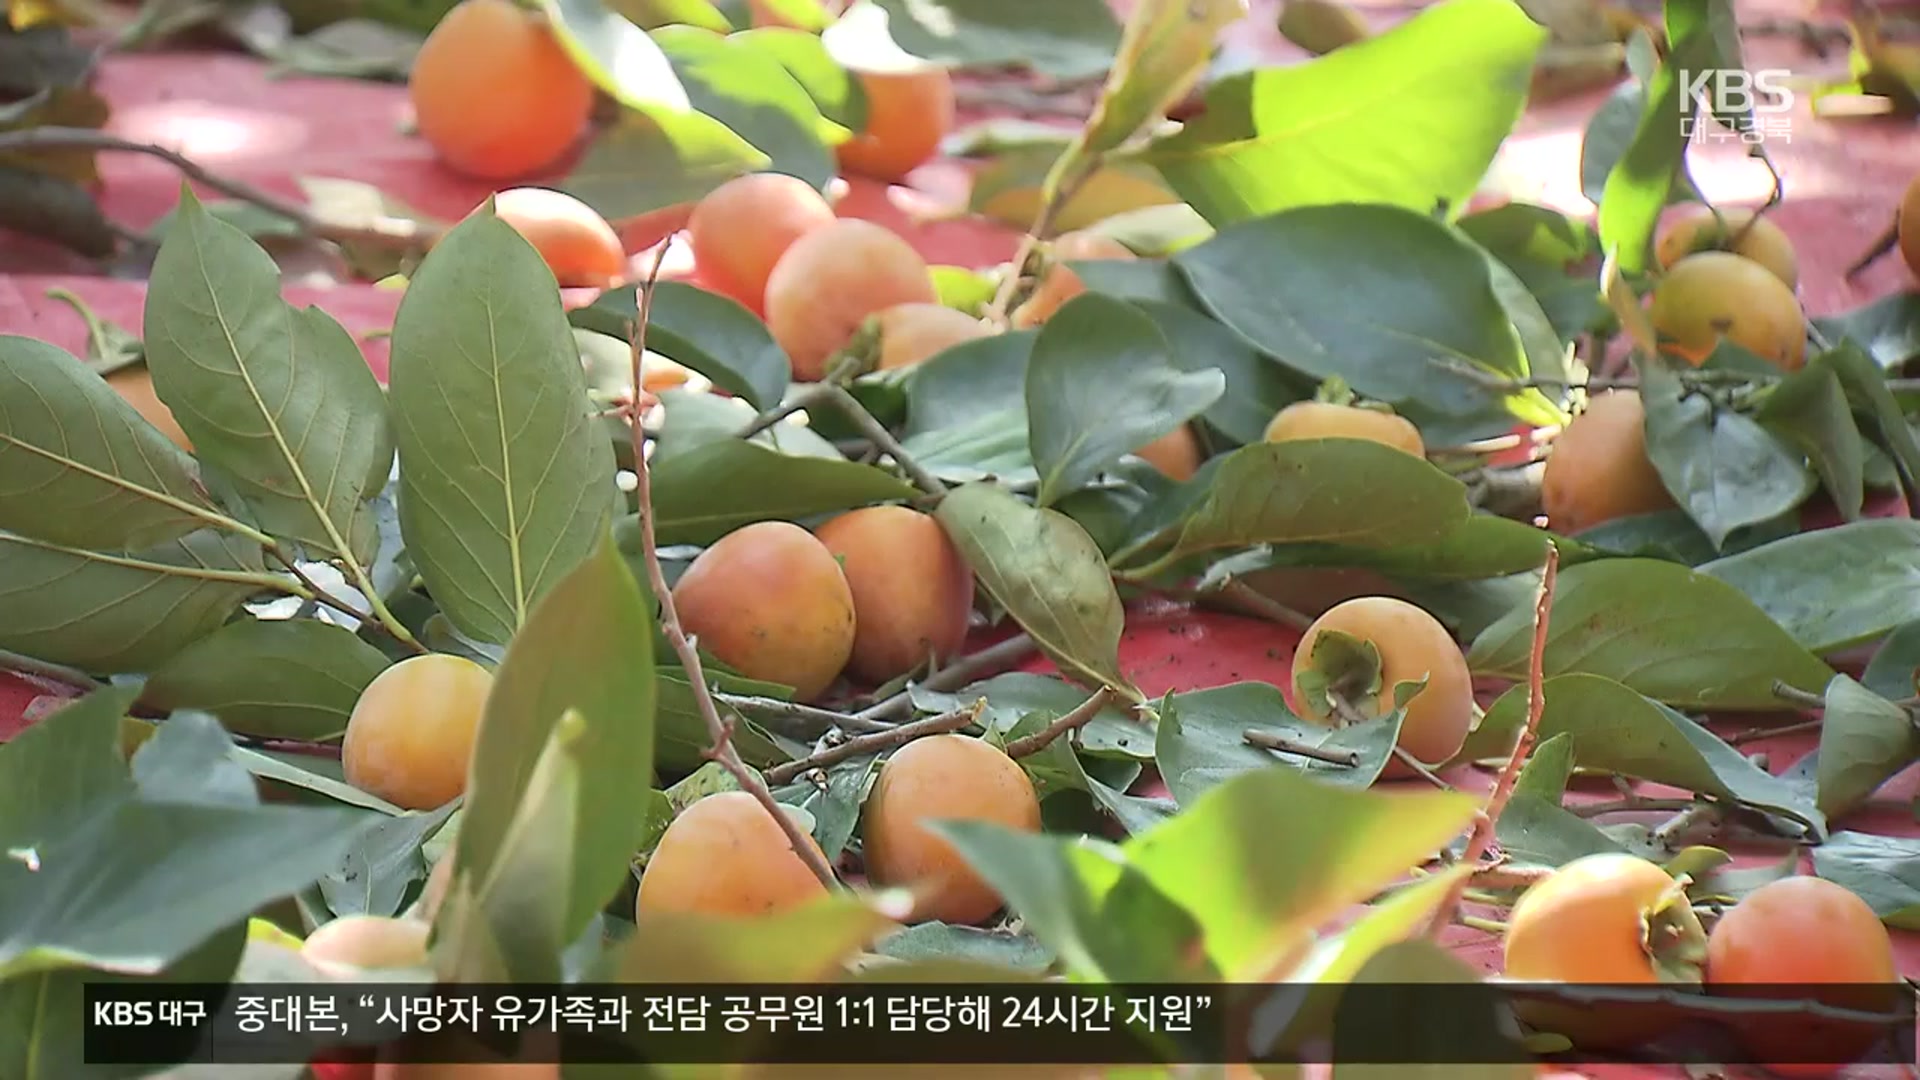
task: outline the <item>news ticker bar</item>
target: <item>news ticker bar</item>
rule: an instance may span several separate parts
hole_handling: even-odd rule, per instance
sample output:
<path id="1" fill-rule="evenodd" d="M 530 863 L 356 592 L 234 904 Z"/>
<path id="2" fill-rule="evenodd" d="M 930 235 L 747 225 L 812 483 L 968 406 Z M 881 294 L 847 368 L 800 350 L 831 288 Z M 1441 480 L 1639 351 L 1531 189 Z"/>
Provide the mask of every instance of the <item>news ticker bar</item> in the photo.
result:
<path id="1" fill-rule="evenodd" d="M 1512 1016 L 1570 1018 L 1591 1031 L 1630 1032 L 1636 1059 L 1673 1064 L 1914 1062 L 1917 999 L 1908 985 L 1743 987 L 1737 999 L 1676 987 L 1597 987 L 1496 983 L 1444 984 L 700 984 L 436 985 L 395 983 L 176 984 L 90 983 L 85 989 L 85 1061 L 99 1065 L 292 1064 L 351 1048 L 378 1048 L 383 1061 L 468 1064 L 518 1052 L 526 1060 L 575 1063 L 913 1065 L 1230 1063 L 1252 1060 L 1365 1064 L 1493 1064 L 1532 1061 Z M 1572 1051 L 1550 1055 L 1562 1062 L 1618 1060 L 1619 1055 Z M 1742 1036 L 1766 1033 L 1763 1048 Z"/>

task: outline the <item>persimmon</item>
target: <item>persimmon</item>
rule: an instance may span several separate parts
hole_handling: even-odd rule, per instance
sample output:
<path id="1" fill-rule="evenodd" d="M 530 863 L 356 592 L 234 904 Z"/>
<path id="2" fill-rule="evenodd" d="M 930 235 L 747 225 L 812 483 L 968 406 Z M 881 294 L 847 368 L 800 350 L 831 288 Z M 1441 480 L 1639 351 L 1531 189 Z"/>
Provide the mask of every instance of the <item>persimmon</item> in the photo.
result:
<path id="1" fill-rule="evenodd" d="M 621 242 L 611 225 L 587 204 L 564 192 L 539 187 L 521 187 L 502 191 L 493 196 L 496 216 L 519 232 L 540 254 L 561 287 L 605 288 L 626 270 L 627 257 Z"/>
<path id="2" fill-rule="evenodd" d="M 302 958 L 318 970 L 348 980 L 363 969 L 410 968 L 426 965 L 428 956 L 427 945 L 431 927 L 426 921 L 362 914 L 339 916 L 317 927 L 306 939 L 300 950 Z"/>
<path id="3" fill-rule="evenodd" d="M 839 562 L 853 596 L 856 628 L 848 669 L 865 681 L 879 685 L 924 665 L 930 658 L 949 659 L 958 653 L 965 639 L 973 601 L 973 576 L 970 568 L 936 518 L 904 506 L 888 505 L 852 510 L 818 527 L 816 537 Z"/>
<path id="4" fill-rule="evenodd" d="M 1117 241 L 1098 233 L 1082 230 L 1061 235 L 1049 245 L 1047 265 L 1033 290 L 1008 318 L 1014 329 L 1029 329 L 1045 324 L 1061 306 L 1085 291 L 1084 281 L 1065 263 L 1073 261 L 1110 260 L 1130 261 L 1138 259 L 1133 251 Z"/>
<path id="5" fill-rule="evenodd" d="M 448 167 L 479 179 L 506 180 L 532 175 L 556 164 L 572 147 L 587 124 L 594 102 L 594 88 L 538 15 L 508 0 L 463 0 L 440 19 L 415 56 L 407 84 L 419 132 Z"/>
<path id="6" fill-rule="evenodd" d="M 1333 438 L 1364 439 L 1404 451 L 1416 457 L 1425 458 L 1425 446 L 1418 428 L 1405 418 L 1393 413 L 1370 408 L 1316 401 L 1301 401 L 1281 409 L 1265 429 L 1264 440 L 1268 442 Z"/>
<path id="7" fill-rule="evenodd" d="M 1529 888 L 1510 911 L 1503 949 L 1505 975 L 1510 979 L 1597 986 L 1700 982 L 1707 939 L 1680 882 L 1651 861 L 1623 853 L 1602 853 L 1572 860 Z M 1658 1006 L 1622 1002 L 1590 1006 L 1546 1001 L 1520 1001 L 1515 1006 L 1522 1019 L 1593 1049 L 1605 1049 L 1653 1039 L 1671 1025 L 1672 1016 Z"/>
<path id="8" fill-rule="evenodd" d="M 1770 271 L 1790 289 L 1797 287 L 1798 265 L 1795 248 L 1783 230 L 1767 217 L 1745 209 L 1720 209 L 1716 218 L 1715 207 L 1694 203 L 1676 210 L 1660 228 L 1655 243 L 1656 260 L 1662 268 L 1669 268 L 1687 255 L 1707 251 L 1729 251 L 1758 263 Z"/>
<path id="9" fill-rule="evenodd" d="M 1291 671 L 1303 718 L 1325 724 L 1336 721 L 1336 705 L 1324 694 L 1314 694 L 1301 680 L 1316 669 L 1315 650 L 1324 634 L 1334 631 L 1371 644 L 1379 655 L 1380 669 L 1376 686 L 1336 685 L 1326 688 L 1368 719 L 1390 715 L 1395 708 L 1394 689 L 1399 683 L 1425 680 L 1427 685 L 1408 702 L 1395 746 L 1429 768 L 1443 764 L 1459 751 L 1473 722 L 1472 677 L 1457 642 L 1439 621 L 1417 605 L 1393 597 L 1360 597 L 1334 606 L 1310 624 L 1295 651 Z M 1382 774 L 1389 777 L 1413 775 L 1412 770 L 1395 757 Z"/>
<path id="10" fill-rule="evenodd" d="M 1594 395 L 1556 438 L 1546 459 L 1541 480 L 1542 503 L 1551 528 L 1563 534 L 1577 533 L 1615 519 L 1671 509 L 1676 503 L 1647 454 L 1644 405 L 1636 389 L 1617 389 Z"/>
<path id="11" fill-rule="evenodd" d="M 143 362 L 118 369 L 105 376 L 108 384 L 150 424 L 183 450 L 192 453 L 194 448 L 170 410 L 158 397 L 154 389 L 150 372 Z"/>
<path id="12" fill-rule="evenodd" d="M 767 281 L 780 257 L 801 237 L 836 221 L 832 206 L 812 185 L 795 177 L 776 173 L 759 173 L 738 177 L 720 185 L 697 203 L 687 221 L 688 241 L 703 283 L 761 315 L 764 311 Z"/>
<path id="13" fill-rule="evenodd" d="M 869 326 L 873 336 L 874 366 L 875 370 L 891 370 L 910 367 L 963 342 L 993 335 L 994 330 L 988 323 L 953 308 L 937 303 L 916 302 L 892 306 L 875 314 Z"/>
<path id="14" fill-rule="evenodd" d="M 1136 449 L 1132 454 L 1147 462 L 1163 475 L 1177 482 L 1183 482 L 1192 478 L 1203 462 L 1203 451 L 1197 436 L 1189 425 L 1182 425 Z"/>
<path id="15" fill-rule="evenodd" d="M 886 759 L 863 808 L 862 832 L 867 872 L 879 884 L 911 888 L 917 896 L 912 921 L 940 920 L 952 924 L 978 924 L 1004 906 L 998 891 L 979 877 L 950 843 L 927 828 L 927 822 L 945 820 L 981 821 L 1035 833 L 1041 825 L 1037 794 L 1025 771 L 1000 749 L 979 739 L 954 733 L 917 738 Z"/>
<path id="16" fill-rule="evenodd" d="M 493 677 L 485 667 L 463 657 L 438 653 L 410 657 L 383 671 L 361 693 L 350 716 L 341 750 L 346 781 L 403 809 L 422 810 L 436 809 L 465 792 L 470 761 Z"/>
<path id="17" fill-rule="evenodd" d="M 1832 1008 L 1870 1013 L 1892 1011 L 1898 1004 L 1894 995 L 1874 992 L 1877 987 L 1898 988 L 1899 980 L 1890 935 L 1871 907 L 1845 887 L 1815 876 L 1795 876 L 1773 881 L 1753 891 L 1720 917 L 1708 938 L 1705 980 L 1715 995 L 1741 996 L 1743 990 L 1778 1000 L 1784 993 L 1820 1001 Z M 1803 1061 L 1766 1065 L 1771 1072 L 1795 1077 L 1825 1077 L 1867 1053 L 1882 1034 L 1873 1027 L 1800 1015 L 1773 1013 L 1739 1024 L 1741 1037 L 1758 1057 L 1775 1054 Z M 1833 1064 L 1808 1062 L 1810 1048 L 1833 1052 Z M 1823 985 L 1845 987 L 1824 994 L 1796 989 Z"/>
<path id="18" fill-rule="evenodd" d="M 813 534 L 786 521 L 764 521 L 740 527 L 709 546 L 687 567 L 672 591 L 682 625 L 711 653 L 746 676 L 791 686 L 797 700 L 814 699 L 829 687 L 847 664 L 855 642 L 856 618 L 852 590 L 834 555 Z"/>
<path id="19" fill-rule="evenodd" d="M 854 71 L 865 95 L 866 116 L 862 131 L 835 147 L 837 162 L 844 172 L 895 183 L 935 157 L 944 138 L 954 127 L 957 110 L 951 74 L 939 66 L 905 71 Z"/>
<path id="20" fill-rule="evenodd" d="M 1906 264 L 1916 277 L 1920 277 L 1920 177 L 1916 177 L 1907 189 L 1898 210 L 1896 226 L 1898 247 Z"/>
<path id="21" fill-rule="evenodd" d="M 739 917 L 763 916 L 802 906 L 827 894 L 826 889 L 793 848 L 785 832 L 753 795 L 738 790 L 714 793 L 696 800 L 671 821 L 643 869 L 636 900 L 636 918 L 643 926 L 649 913 L 677 913 Z"/>
<path id="22" fill-rule="evenodd" d="M 1696 366 L 1704 364 L 1724 338 L 1786 371 L 1798 370 L 1804 364 L 1807 327 L 1804 313 L 1792 290 L 1763 265 L 1731 252 L 1707 251 L 1685 256 L 1674 263 L 1655 286 L 1648 316 L 1661 337 L 1661 349 Z"/>
<path id="23" fill-rule="evenodd" d="M 765 310 L 768 329 L 790 359 L 795 380 L 817 381 L 825 376 L 831 356 L 848 343 L 869 316 L 898 304 L 938 302 L 930 269 L 924 258 L 906 241 L 883 226 L 859 219 L 842 219 L 803 235 L 780 256 L 766 282 Z"/>

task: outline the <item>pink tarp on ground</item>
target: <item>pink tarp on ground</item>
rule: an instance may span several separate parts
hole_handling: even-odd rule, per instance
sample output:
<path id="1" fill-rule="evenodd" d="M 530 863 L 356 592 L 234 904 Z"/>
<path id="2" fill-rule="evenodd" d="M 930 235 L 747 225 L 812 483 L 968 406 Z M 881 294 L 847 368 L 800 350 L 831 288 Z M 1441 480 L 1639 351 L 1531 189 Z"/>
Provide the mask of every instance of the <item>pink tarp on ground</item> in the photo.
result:
<path id="1" fill-rule="evenodd" d="M 115 108 L 109 131 L 178 149 L 214 171 L 298 200 L 300 175 L 365 181 L 430 215 L 451 219 L 469 211 L 490 189 L 443 170 L 422 143 L 404 134 L 405 92 L 393 86 L 309 79 L 270 80 L 253 59 L 213 53 L 114 56 L 101 69 L 101 90 Z M 1884 227 L 1900 192 L 1920 165 L 1920 138 L 1911 125 L 1878 122 L 1822 123 L 1809 116 L 1802 100 L 1789 138 L 1770 144 L 1785 179 L 1787 202 L 1774 216 L 1799 247 L 1804 301 L 1816 316 L 1850 309 L 1910 284 L 1897 258 L 1884 261 L 1852 283 L 1840 276 Z M 1297 634 L 1265 622 L 1162 605 L 1135 608 L 1121 650 L 1124 671 L 1149 695 L 1252 679 L 1285 686 Z M 85 347 L 84 326 L 70 308 L 46 298 L 48 288 L 69 288 L 106 319 L 139 330 L 145 285 L 99 277 L 86 261 L 12 236 L 0 248 L 0 332 L 32 335 L 79 353 Z M 965 168 L 944 161 L 920 170 L 911 189 L 854 180 L 839 212 L 882 222 L 907 236 L 933 262 L 983 267 L 1009 258 L 1017 238 L 1007 231 L 967 221 L 924 222 L 925 213 L 965 196 Z M 1493 170 L 1488 193 L 1590 214 L 1578 183 L 1579 137 L 1604 92 L 1530 111 Z M 165 163 L 135 154 L 102 156 L 103 201 L 110 216 L 132 227 L 148 226 L 174 206 L 180 180 Z M 400 294 L 360 285 L 307 284 L 290 272 L 286 296 L 295 303 L 321 305 L 360 337 L 390 327 Z M 1766 194 L 1766 173 L 1736 146 L 1700 147 L 1693 173 L 1711 198 L 1726 205 L 1756 205 Z M 1911 809 L 1918 774 L 1911 770 L 1884 787 L 1872 805 L 1835 826 L 1902 835 L 1918 834 Z M 1787 39 L 1754 38 L 1748 44 L 1749 67 L 1784 67 L 1802 76 L 1842 71 L 1845 55 L 1813 60 Z M 1275 2 L 1255 0 L 1253 15 L 1232 36 L 1233 51 L 1268 58 L 1298 57 L 1272 30 Z M 18 730 L 30 701 L 57 688 L 0 672 L 0 741 Z M 1491 969 L 1498 965 L 1497 941 L 1462 928 L 1451 939 L 1464 956 Z M 1768 752 L 1775 771 L 1784 770 L 1813 748 L 1809 737 L 1754 743 L 1747 749 Z M 1744 22 L 1806 15 L 1788 0 L 1740 5 Z M 1897 934 L 1903 973 L 1920 975 L 1920 936 Z M 375 372 L 385 377 L 385 341 L 376 336 L 363 344 Z M 1462 788 L 1485 790 L 1487 776 L 1464 768 L 1447 778 Z M 1604 1076 L 1668 1076 L 1668 1071 L 1607 1069 Z M 1403 14 L 1383 9 L 1368 13 L 1384 24 Z"/>

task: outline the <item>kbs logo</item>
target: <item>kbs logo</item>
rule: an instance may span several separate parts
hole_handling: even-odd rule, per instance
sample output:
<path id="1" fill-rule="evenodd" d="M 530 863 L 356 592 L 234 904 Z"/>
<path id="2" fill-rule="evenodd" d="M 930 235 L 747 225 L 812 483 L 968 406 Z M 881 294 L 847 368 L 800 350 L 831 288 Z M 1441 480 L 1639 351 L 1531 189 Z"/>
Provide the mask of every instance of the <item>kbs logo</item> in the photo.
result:
<path id="1" fill-rule="evenodd" d="M 1797 99 L 1789 83 L 1790 73 L 1779 69 L 1764 69 L 1751 72 L 1741 69 L 1712 69 L 1678 72 L 1682 94 L 1680 105 L 1684 133 L 1689 139 L 1738 140 L 1756 144 L 1770 137 L 1790 140 L 1789 115 Z M 1731 130 L 1715 120 L 1716 115 L 1735 125 Z"/>
<path id="2" fill-rule="evenodd" d="M 95 1001 L 93 1005 L 93 1025 L 98 1026 L 144 1026 L 156 1024 L 157 1011 L 152 1003 L 143 1001 Z"/>

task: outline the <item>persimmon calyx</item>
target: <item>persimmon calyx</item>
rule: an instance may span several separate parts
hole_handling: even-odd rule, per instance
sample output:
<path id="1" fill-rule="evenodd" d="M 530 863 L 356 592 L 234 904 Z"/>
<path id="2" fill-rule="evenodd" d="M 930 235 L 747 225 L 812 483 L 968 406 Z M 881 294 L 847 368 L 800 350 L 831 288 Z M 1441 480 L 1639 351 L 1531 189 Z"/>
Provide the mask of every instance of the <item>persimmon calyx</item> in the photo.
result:
<path id="1" fill-rule="evenodd" d="M 1296 686 L 1303 698 L 1317 707 L 1332 712 L 1337 720 L 1346 719 L 1340 714 L 1350 711 L 1359 711 L 1364 704 L 1373 703 L 1383 688 L 1383 663 L 1378 649 L 1373 642 L 1337 630 L 1327 630 L 1316 636 L 1309 659 L 1309 666 L 1296 676 Z"/>
<path id="2" fill-rule="evenodd" d="M 1313 398 L 1314 402 L 1338 405 L 1350 405 L 1356 400 L 1356 394 L 1345 380 L 1338 376 L 1329 376 L 1318 385 Z"/>
<path id="3" fill-rule="evenodd" d="M 1663 983 L 1698 984 L 1704 982 L 1704 969 L 1707 956 L 1707 934 L 1685 890 L 1692 880 L 1683 874 L 1676 877 L 1672 885 L 1641 915 L 1642 943 L 1657 978 Z"/>

